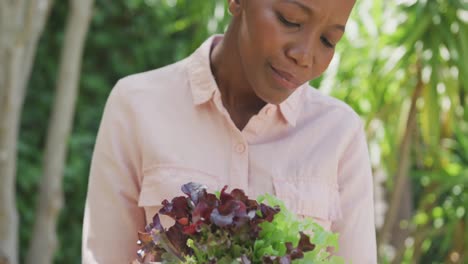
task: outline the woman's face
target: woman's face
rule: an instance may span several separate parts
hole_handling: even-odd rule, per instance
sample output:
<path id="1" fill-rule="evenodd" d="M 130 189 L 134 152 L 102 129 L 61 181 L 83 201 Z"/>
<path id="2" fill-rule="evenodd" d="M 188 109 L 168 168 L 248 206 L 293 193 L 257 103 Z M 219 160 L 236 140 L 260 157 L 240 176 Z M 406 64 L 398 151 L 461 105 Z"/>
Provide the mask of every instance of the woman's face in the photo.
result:
<path id="1" fill-rule="evenodd" d="M 234 16 L 238 27 L 238 45 L 242 67 L 245 75 L 250 85 L 259 98 L 267 102 L 277 104 L 281 103 L 300 85 L 317 77 L 323 73 L 328 66 L 334 54 L 336 45 L 342 37 L 347 20 L 354 5 L 355 0 L 229 0 L 229 7 Z"/>

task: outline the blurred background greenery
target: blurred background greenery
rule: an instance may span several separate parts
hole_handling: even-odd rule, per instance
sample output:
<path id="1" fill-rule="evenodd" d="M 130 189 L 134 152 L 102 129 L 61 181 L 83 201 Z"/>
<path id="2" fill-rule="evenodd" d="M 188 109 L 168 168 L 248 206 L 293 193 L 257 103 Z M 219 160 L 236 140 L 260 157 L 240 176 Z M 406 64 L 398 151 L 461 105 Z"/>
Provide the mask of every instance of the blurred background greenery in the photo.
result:
<path id="1" fill-rule="evenodd" d="M 467 228 L 468 182 L 468 2 L 464 0 L 401 0 L 397 1 L 375 0 L 359 0 L 349 23 L 345 39 L 339 44 L 337 53 L 328 71 L 312 84 L 323 92 L 338 97 L 352 106 L 365 120 L 374 172 L 376 215 L 376 223 L 379 234 L 379 263 L 468 263 L 468 233 Z M 209 35 L 222 32 L 229 20 L 224 1 L 160 0 L 96 0 L 85 47 L 72 133 L 68 140 L 68 150 L 63 181 L 65 204 L 60 214 L 58 226 L 59 244 L 55 256 L 55 263 L 80 263 L 81 231 L 89 168 L 95 138 L 106 99 L 115 82 L 124 76 L 169 64 L 187 56 Z M 18 146 L 17 193 L 17 206 L 20 217 L 20 263 L 24 262 L 31 238 L 42 170 L 43 151 L 47 134 L 47 125 L 53 104 L 59 59 L 64 37 L 64 26 L 69 10 L 68 1 L 55 1 L 38 46 L 22 114 Z"/>

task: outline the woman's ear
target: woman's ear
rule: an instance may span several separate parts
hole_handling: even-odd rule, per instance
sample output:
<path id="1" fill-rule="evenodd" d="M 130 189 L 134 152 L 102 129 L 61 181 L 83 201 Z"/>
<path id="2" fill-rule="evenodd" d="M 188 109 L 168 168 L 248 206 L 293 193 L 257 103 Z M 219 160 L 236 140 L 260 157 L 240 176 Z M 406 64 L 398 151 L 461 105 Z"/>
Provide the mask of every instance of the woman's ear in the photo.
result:
<path id="1" fill-rule="evenodd" d="M 229 3 L 228 9 L 230 14 L 234 16 L 238 16 L 241 12 L 241 1 L 243 0 L 228 0 L 228 5 Z"/>

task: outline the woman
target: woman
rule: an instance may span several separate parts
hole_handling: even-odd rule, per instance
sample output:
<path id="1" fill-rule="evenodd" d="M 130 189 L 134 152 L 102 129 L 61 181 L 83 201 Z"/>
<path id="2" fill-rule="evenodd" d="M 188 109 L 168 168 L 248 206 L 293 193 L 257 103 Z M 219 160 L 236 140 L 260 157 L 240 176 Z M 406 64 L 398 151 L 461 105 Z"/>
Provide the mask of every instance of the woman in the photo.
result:
<path id="1" fill-rule="evenodd" d="M 354 4 L 354 0 L 227 0 L 233 19 L 225 35 L 212 36 L 188 58 L 160 69 L 127 77 L 119 81 L 111 93 L 106 105 L 93 156 L 85 214 L 83 236 L 83 263 L 127 263 L 135 258 L 137 234 L 152 217 L 163 199 L 180 195 L 180 186 L 190 181 L 204 183 L 212 190 L 219 190 L 225 183 L 231 188 L 243 188 L 252 197 L 268 192 L 277 195 L 292 210 L 303 217 L 312 217 L 327 229 L 340 233 L 340 249 L 335 253 L 354 263 L 376 263 L 376 254 L 372 184 L 372 180 L 363 126 L 358 116 L 344 103 L 320 93 L 308 85 L 308 81 L 322 74 L 332 59 L 336 45 L 344 33 L 346 23 Z"/>

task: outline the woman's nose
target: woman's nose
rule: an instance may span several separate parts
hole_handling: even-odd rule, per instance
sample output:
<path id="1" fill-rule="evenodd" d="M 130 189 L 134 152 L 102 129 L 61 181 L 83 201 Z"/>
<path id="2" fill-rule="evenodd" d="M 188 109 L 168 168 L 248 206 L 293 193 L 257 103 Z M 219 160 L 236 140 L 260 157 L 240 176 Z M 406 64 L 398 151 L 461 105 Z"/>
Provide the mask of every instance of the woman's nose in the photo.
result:
<path id="1" fill-rule="evenodd" d="M 289 58 L 293 60 L 298 66 L 306 68 L 311 68 L 314 62 L 314 48 L 315 50 L 313 38 L 309 37 L 307 38 L 303 38 L 294 43 L 287 49 L 286 54 Z"/>

